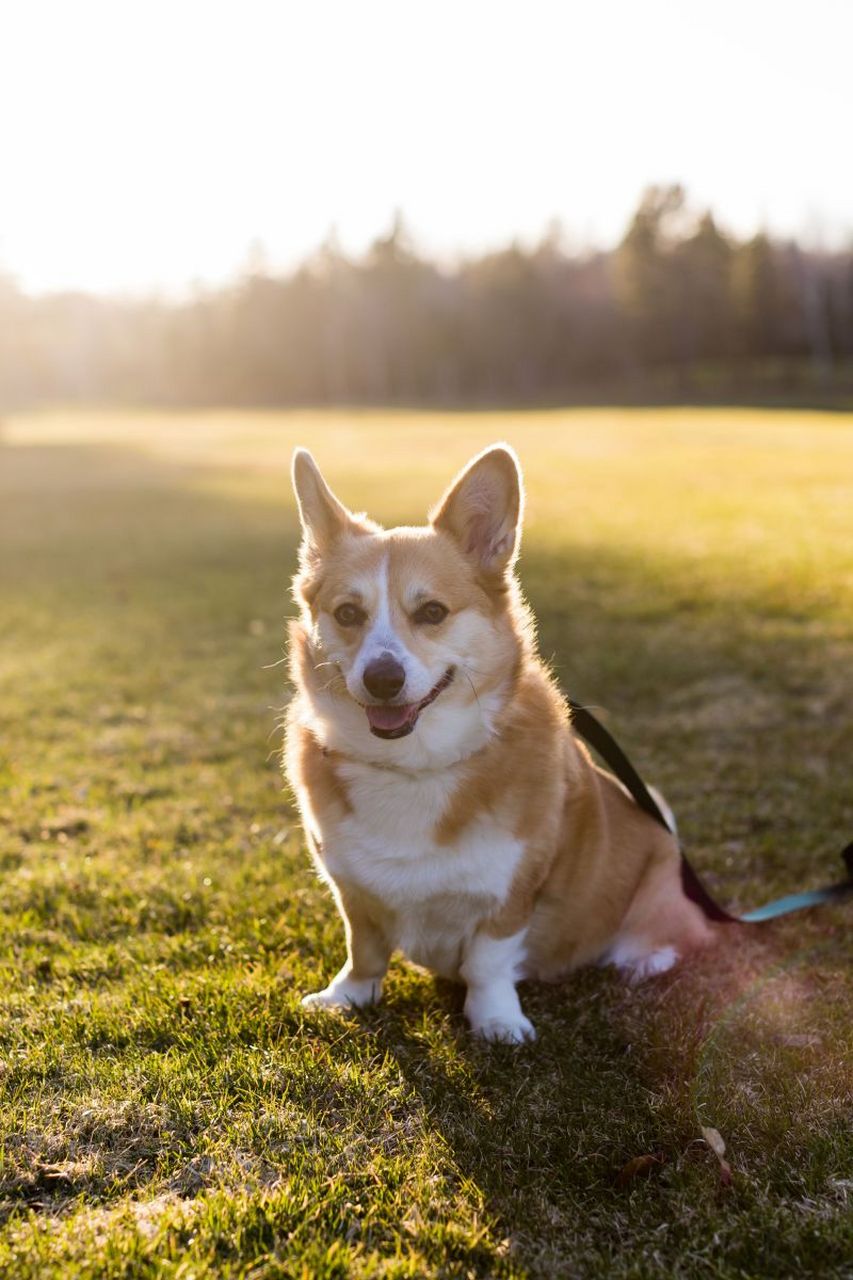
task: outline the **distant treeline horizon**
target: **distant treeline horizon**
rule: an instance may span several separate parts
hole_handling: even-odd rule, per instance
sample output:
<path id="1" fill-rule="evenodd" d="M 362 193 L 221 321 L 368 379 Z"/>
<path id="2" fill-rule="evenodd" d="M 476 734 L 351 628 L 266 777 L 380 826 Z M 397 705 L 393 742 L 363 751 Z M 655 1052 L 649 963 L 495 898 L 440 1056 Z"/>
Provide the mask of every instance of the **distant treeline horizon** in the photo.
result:
<path id="1" fill-rule="evenodd" d="M 277 275 L 259 262 L 228 286 L 198 290 L 189 300 L 124 300 L 77 292 L 30 297 L 0 275 L 0 407 L 62 402 L 208 405 L 543 403 L 591 398 L 817 398 L 853 392 L 853 249 L 822 251 L 759 233 L 745 240 L 724 233 L 710 209 L 692 209 L 681 186 L 647 188 L 617 247 L 605 251 L 569 252 L 556 230 L 529 249 L 516 243 L 445 268 L 417 253 L 400 218 L 360 258 L 347 257 L 331 241 L 292 272 Z"/>

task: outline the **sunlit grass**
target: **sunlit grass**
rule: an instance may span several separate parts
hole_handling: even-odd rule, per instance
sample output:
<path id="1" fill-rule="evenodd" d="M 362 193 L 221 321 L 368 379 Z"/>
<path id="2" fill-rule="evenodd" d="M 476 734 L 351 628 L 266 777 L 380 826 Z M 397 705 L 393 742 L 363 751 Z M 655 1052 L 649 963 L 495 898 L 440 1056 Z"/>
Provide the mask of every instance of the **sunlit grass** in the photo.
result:
<path id="1" fill-rule="evenodd" d="M 541 1040 L 518 1053 L 469 1043 L 456 990 L 395 964 L 385 1006 L 349 1023 L 304 1017 L 297 1000 L 339 961 L 342 937 L 327 897 L 311 874 L 277 768 L 278 715 L 287 695 L 280 656 L 296 533 L 286 468 L 293 443 L 309 444 L 344 499 L 385 520 L 418 520 L 458 464 L 492 439 L 510 439 L 527 468 L 529 521 L 521 566 L 546 651 L 572 694 L 603 706 L 642 769 L 670 795 L 695 862 L 724 902 L 746 905 L 836 876 L 836 851 L 852 833 L 850 692 L 853 651 L 853 418 L 841 415 L 602 410 L 527 415 L 58 413 L 7 418 L 0 431 L 0 818 L 2 1025 L 0 1032 L 0 1270 L 11 1276 L 278 1275 L 725 1276 L 842 1274 L 848 1253 L 850 984 L 844 908 L 811 913 L 731 941 L 701 962 L 630 995 L 605 971 L 525 994 Z M 721 1131 L 735 1178 L 727 1188 L 699 1126 Z M 634 1156 L 660 1153 L 648 1177 L 618 1187 L 615 1174 Z"/>

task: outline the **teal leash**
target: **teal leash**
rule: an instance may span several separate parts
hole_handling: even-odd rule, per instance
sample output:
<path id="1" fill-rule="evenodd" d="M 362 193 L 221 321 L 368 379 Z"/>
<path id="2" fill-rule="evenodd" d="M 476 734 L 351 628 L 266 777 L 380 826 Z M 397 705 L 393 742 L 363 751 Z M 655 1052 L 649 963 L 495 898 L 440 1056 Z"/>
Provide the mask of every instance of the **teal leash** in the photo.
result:
<path id="1" fill-rule="evenodd" d="M 840 902 L 853 895 L 853 841 L 842 850 L 841 856 L 847 870 L 847 878 L 834 884 L 818 889 L 788 895 L 746 913 L 737 918 L 744 923 L 759 923 L 810 907 L 832 902 Z"/>
<path id="2" fill-rule="evenodd" d="M 680 845 L 682 883 L 686 895 L 700 906 L 708 918 L 723 923 L 760 923 L 807 908 L 827 903 L 844 901 L 853 894 L 853 841 L 840 852 L 846 873 L 845 879 L 821 888 L 785 896 L 738 916 L 731 913 L 719 905 L 704 885 Z M 657 801 L 623 750 L 610 733 L 590 711 L 569 699 L 573 728 L 604 761 L 642 809 L 667 830 L 671 829 Z"/>

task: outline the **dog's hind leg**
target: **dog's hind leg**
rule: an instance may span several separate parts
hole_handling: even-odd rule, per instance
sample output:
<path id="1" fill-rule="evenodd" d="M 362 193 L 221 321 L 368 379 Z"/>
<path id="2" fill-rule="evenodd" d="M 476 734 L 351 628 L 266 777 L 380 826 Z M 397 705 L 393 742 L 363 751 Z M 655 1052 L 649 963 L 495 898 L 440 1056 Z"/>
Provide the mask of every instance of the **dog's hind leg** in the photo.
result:
<path id="1" fill-rule="evenodd" d="M 674 844 L 648 869 L 627 912 L 602 961 L 616 965 L 633 984 L 667 971 L 686 955 L 709 944 L 714 939 L 714 932 L 702 910 L 685 895 L 681 882 L 680 855 Z"/>

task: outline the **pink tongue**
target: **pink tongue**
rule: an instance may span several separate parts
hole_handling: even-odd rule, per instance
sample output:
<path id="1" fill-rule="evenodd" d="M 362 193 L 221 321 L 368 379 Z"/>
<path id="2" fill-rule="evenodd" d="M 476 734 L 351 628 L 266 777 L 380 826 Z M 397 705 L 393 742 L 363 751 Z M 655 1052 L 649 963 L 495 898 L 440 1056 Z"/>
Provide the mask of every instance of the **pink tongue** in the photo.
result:
<path id="1" fill-rule="evenodd" d="M 366 706 L 366 711 L 369 723 L 373 727 L 388 730 L 392 730 L 403 727 L 411 718 L 416 708 L 414 704 L 403 704 L 395 706 Z"/>

